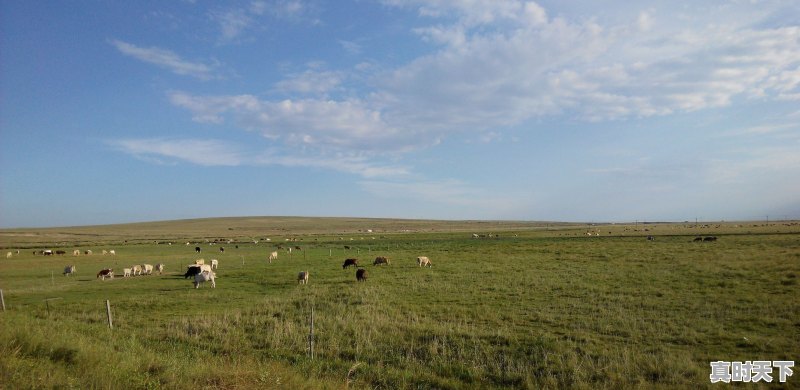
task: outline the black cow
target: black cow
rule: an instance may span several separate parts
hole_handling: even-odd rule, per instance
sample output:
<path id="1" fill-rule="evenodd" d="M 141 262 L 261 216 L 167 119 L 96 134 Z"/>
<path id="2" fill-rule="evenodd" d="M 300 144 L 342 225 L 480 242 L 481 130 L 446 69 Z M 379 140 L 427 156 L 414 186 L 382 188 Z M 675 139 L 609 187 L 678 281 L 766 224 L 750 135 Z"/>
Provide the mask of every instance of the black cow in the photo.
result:
<path id="1" fill-rule="evenodd" d="M 360 268 L 356 271 L 356 275 L 357 281 L 364 281 L 364 283 L 367 279 L 367 273 L 366 269 Z"/>
<path id="2" fill-rule="evenodd" d="M 343 264 L 343 269 L 345 269 L 350 266 L 358 267 L 357 259 L 351 258 L 350 259 L 346 259 L 344 263 Z"/>
<path id="3" fill-rule="evenodd" d="M 184 275 L 185 279 L 190 278 L 188 277 L 193 277 L 201 272 L 201 268 L 198 264 L 198 266 L 191 266 L 187 267 L 187 271 Z"/>
<path id="4" fill-rule="evenodd" d="M 710 242 L 718 240 L 716 236 L 708 236 L 703 239 L 703 241 Z"/>
<path id="5" fill-rule="evenodd" d="M 220 247 L 219 250 L 221 253 L 224 253 L 225 250 L 224 247 Z"/>
<path id="6" fill-rule="evenodd" d="M 99 271 L 96 278 L 101 278 L 103 281 L 106 277 L 113 278 L 113 269 L 101 269 L 103 270 Z"/>
<path id="7" fill-rule="evenodd" d="M 196 253 L 201 253 L 201 249 L 200 247 L 196 247 L 195 249 Z"/>

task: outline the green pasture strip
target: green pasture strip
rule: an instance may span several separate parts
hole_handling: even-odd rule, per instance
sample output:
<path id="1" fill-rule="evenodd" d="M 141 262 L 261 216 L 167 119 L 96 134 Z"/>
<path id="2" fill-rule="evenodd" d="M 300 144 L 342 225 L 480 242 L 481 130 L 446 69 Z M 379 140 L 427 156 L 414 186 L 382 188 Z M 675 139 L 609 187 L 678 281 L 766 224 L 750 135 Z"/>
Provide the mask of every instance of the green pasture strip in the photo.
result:
<path id="1" fill-rule="evenodd" d="M 281 240 L 233 245 L 197 245 L 131 244 L 114 246 L 117 256 L 37 256 L 25 253 L 0 262 L 0 282 L 8 310 L 0 315 L 0 387 L 115 387 L 113 383 L 129 383 L 131 387 L 206 388 L 342 388 L 348 381 L 354 388 L 530 388 L 709 387 L 709 361 L 797 360 L 800 349 L 800 234 L 783 225 L 748 234 L 752 226 L 727 226 L 716 242 L 693 242 L 696 227 L 604 226 L 600 236 L 587 236 L 583 228 L 493 231 L 498 237 L 473 238 L 469 232 L 434 232 L 352 235 L 322 234 L 288 242 Z M 197 289 L 183 275 L 185 266 L 199 258 L 219 260 L 216 290 L 207 285 Z M 113 268 L 119 277 L 124 267 L 143 263 L 168 265 L 165 274 L 100 281 L 94 277 L 100 268 Z M 344 258 L 355 257 L 368 273 L 368 282 L 355 282 L 355 268 L 341 269 Z M 310 308 L 315 312 L 315 358 L 307 356 Z M 105 300 L 111 301 L 115 329 L 106 324 Z M 418 268 L 415 258 L 425 255 L 434 262 L 431 268 Z M 309 285 L 298 285 L 297 272 L 310 271 Z M 391 265 L 372 266 L 375 256 L 388 256 Z M 67 264 L 76 264 L 77 276 L 60 275 Z M 267 263 L 268 252 L 279 250 L 279 260 Z M 108 378 L 95 378 L 105 369 L 115 372 Z M 800 383 L 790 376 L 789 386 Z M 655 242 L 644 239 L 654 233 Z"/>

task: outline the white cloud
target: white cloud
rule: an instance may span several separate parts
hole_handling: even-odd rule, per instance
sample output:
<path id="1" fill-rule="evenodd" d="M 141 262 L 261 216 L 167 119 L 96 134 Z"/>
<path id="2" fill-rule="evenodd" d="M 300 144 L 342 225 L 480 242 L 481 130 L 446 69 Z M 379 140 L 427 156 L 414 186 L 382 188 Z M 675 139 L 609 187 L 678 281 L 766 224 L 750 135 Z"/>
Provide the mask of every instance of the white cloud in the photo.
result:
<path id="1" fill-rule="evenodd" d="M 111 43 L 122 53 L 142 61 L 156 65 L 167 69 L 177 74 L 190 76 L 205 80 L 211 79 L 216 77 L 215 72 L 216 65 L 210 65 L 202 63 L 186 61 L 172 51 L 155 47 L 144 48 L 119 40 L 112 40 Z"/>
<path id="2" fill-rule="evenodd" d="M 327 169 L 356 175 L 366 178 L 404 177 L 410 174 L 409 168 L 403 166 L 376 162 L 372 156 L 357 153 L 309 154 L 298 152 L 288 154 L 270 149 L 261 153 L 248 152 L 245 148 L 231 142 L 212 139 L 168 138 L 146 138 L 144 139 L 120 139 L 106 141 L 111 147 L 140 159 L 157 164 L 173 164 L 181 161 L 204 166 L 265 166 L 276 165 L 288 167 L 301 167 Z"/>
<path id="3" fill-rule="evenodd" d="M 623 25 L 602 25 L 595 19 L 570 21 L 561 17 L 548 19 L 543 9 L 537 25 L 519 24 L 519 8 L 540 7 L 536 3 L 517 1 L 397 1 L 388 2 L 393 5 L 416 6 L 421 14 L 442 22 L 414 29 L 424 40 L 442 46 L 434 54 L 423 56 L 382 76 L 378 84 L 387 103 L 386 117 L 420 125 L 481 130 L 520 123 L 533 118 L 569 113 L 593 121 L 659 115 L 728 106 L 737 98 L 794 99 L 800 92 L 800 27 L 755 28 L 734 18 L 714 20 L 715 14 L 691 24 L 659 23 L 651 10 L 643 11 Z"/>
<path id="4" fill-rule="evenodd" d="M 323 95 L 334 90 L 339 87 L 343 80 L 344 76 L 342 72 L 326 71 L 320 71 L 308 70 L 302 73 L 290 75 L 290 77 L 277 83 L 276 88 L 282 92 L 291 93 L 314 94 Z"/>
<path id="5" fill-rule="evenodd" d="M 210 13 L 210 18 L 220 25 L 221 39 L 227 43 L 236 39 L 253 24 L 253 9 L 228 9 L 230 10 L 218 11 Z"/>
<path id="6" fill-rule="evenodd" d="M 194 120 L 205 123 L 222 123 L 228 115 L 241 127 L 250 131 L 257 131 L 266 138 L 283 141 L 288 144 L 314 147 L 324 150 L 349 150 L 354 149 L 375 152 L 400 152 L 427 141 L 421 140 L 411 131 L 403 131 L 387 124 L 380 112 L 361 100 L 300 99 L 296 100 L 266 101 L 251 95 L 219 96 L 195 96 L 182 92 L 172 92 L 169 97 L 173 104 L 191 110 Z"/>
<path id="7" fill-rule="evenodd" d="M 242 164 L 246 159 L 239 148 L 229 143 L 217 140 L 177 139 L 171 138 L 151 138 L 147 139 L 123 139 L 107 141 L 109 145 L 125 153 L 156 163 L 170 163 L 176 160 L 180 160 L 203 166 L 237 166 Z"/>
<path id="8" fill-rule="evenodd" d="M 247 32 L 261 27 L 266 18 L 271 17 L 279 20 L 298 21 L 307 21 L 313 24 L 318 24 L 319 20 L 314 17 L 315 9 L 303 1 L 297 0 L 279 0 L 269 2 L 258 0 L 242 6 L 222 8 L 209 12 L 208 17 L 220 27 L 220 43 L 234 43 L 246 38 Z"/>

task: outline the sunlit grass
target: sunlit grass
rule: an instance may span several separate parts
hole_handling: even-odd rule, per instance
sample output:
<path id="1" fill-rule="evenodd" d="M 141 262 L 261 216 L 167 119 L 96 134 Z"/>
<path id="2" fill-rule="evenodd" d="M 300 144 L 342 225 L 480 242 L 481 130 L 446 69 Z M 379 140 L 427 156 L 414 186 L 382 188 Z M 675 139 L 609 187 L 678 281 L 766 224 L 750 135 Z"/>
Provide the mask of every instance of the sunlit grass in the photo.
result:
<path id="1" fill-rule="evenodd" d="M 800 350 L 800 236 L 795 225 L 772 234 L 722 234 L 716 243 L 691 243 L 696 230 L 653 226 L 651 232 L 631 232 L 626 226 L 603 227 L 606 236 L 586 236 L 583 230 L 501 232 L 499 239 L 471 239 L 471 234 L 438 231 L 342 242 L 336 235 L 306 236 L 291 256 L 282 250 L 279 260 L 269 265 L 265 257 L 278 243 L 226 245 L 225 253 L 203 243 L 204 254 L 196 255 L 194 245 L 115 244 L 118 256 L 43 257 L 24 254 L 0 263 L 0 288 L 3 288 L 8 310 L 0 315 L 0 384 L 8 388 L 67 386 L 76 388 L 356 388 L 568 387 L 568 388 L 673 387 L 708 387 L 709 361 L 796 360 Z M 195 288 L 182 276 L 186 265 L 199 257 L 220 259 L 217 288 Z M 116 270 L 136 263 L 167 263 L 166 274 L 100 281 L 93 276 L 102 267 Z M 354 269 L 342 270 L 343 258 L 357 256 L 370 274 L 367 283 L 356 283 Z M 315 355 L 312 361 L 308 352 L 309 317 L 313 307 Z M 432 268 L 418 268 L 414 259 L 424 254 L 434 262 Z M 112 303 L 114 328 L 109 330 L 105 312 L 105 299 Z M 310 270 L 308 286 L 296 284 L 297 271 Z M 76 263 L 79 275 L 63 277 L 63 265 Z M 389 256 L 391 266 L 371 266 L 374 256 Z M 657 234 L 656 242 L 645 241 L 643 234 Z M 726 226 L 718 231 L 735 233 L 737 228 Z"/>

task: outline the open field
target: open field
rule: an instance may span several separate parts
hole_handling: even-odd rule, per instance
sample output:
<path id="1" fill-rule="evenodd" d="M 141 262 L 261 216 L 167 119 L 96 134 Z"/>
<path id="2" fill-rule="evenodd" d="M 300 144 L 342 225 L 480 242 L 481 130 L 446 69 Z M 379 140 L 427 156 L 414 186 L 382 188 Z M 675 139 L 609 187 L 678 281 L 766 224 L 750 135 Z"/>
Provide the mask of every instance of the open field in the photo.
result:
<path id="1" fill-rule="evenodd" d="M 428 388 L 709 388 L 710 361 L 800 360 L 800 225 L 796 222 L 756 222 L 689 224 L 590 225 L 512 222 L 456 222 L 358 219 L 266 218 L 217 219 L 77 228 L 0 230 L 0 245 L 13 256 L 0 258 L 0 283 L 7 309 L 0 314 L 0 388 Z M 199 258 L 220 260 L 216 289 L 194 287 L 182 274 L 186 265 Z M 123 267 L 145 263 L 166 263 L 166 274 L 100 281 L 94 277 L 100 268 L 113 268 L 119 276 Z M 341 269 L 344 258 L 357 257 L 370 276 L 366 283 L 356 283 L 354 269 Z M 314 359 L 308 355 L 309 314 L 314 307 Z M 270 265 L 265 258 L 278 244 L 303 250 L 279 250 L 279 259 Z M 414 258 L 423 255 L 434 261 L 432 268 L 418 268 Z M 33 250 L 66 250 L 67 256 L 38 256 Z M 112 302 L 113 330 L 107 326 L 105 300 Z M 296 284 L 297 272 L 310 271 L 309 285 Z M 66 277 L 60 274 L 68 264 L 76 264 L 78 275 Z M 800 376 L 794 374 L 782 387 L 800 388 Z M 371 266 L 375 256 L 388 256 L 389 266 Z M 718 237 L 716 242 L 692 242 L 697 235 Z M 73 249 L 92 250 L 94 255 L 71 256 Z M 114 248 L 117 256 L 99 254 Z"/>

